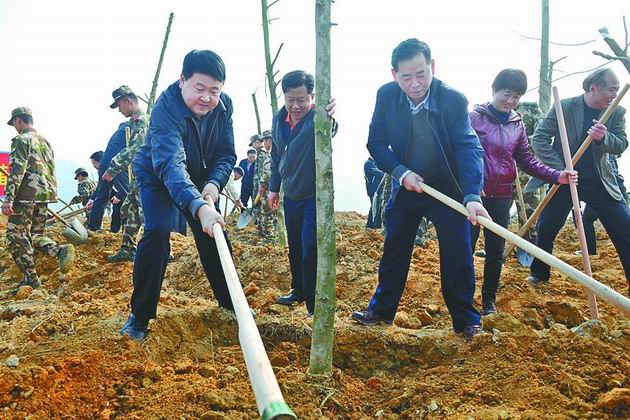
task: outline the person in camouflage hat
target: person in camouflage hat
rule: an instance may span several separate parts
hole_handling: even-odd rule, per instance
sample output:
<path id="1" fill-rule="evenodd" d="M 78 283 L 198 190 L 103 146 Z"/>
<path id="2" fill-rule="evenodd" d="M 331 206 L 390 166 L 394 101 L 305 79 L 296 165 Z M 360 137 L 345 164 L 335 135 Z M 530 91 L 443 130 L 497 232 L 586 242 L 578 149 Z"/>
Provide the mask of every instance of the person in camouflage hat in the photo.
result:
<path id="1" fill-rule="evenodd" d="M 275 243 L 277 239 L 276 226 L 276 219 L 267 199 L 268 197 L 268 189 L 270 174 L 270 166 L 271 162 L 270 157 L 272 142 L 271 130 L 264 131 L 262 137 L 256 134 L 262 141 L 263 147 L 258 147 L 258 152 L 255 165 L 254 180 L 254 191 L 260 194 L 261 202 L 259 211 L 256 214 L 257 225 L 259 234 L 265 243 Z M 253 144 L 256 141 L 252 140 Z M 254 144 L 251 145 L 256 148 Z"/>
<path id="2" fill-rule="evenodd" d="M 6 189 L 6 196 L 2 206 L 2 213 L 8 217 L 7 226 L 7 246 L 16 264 L 25 277 L 18 287 L 26 285 L 36 288 L 41 285 L 35 267 L 34 248 L 44 254 L 58 258 L 61 272 L 68 273 L 74 261 L 75 252 L 73 244 L 60 245 L 44 235 L 47 212 L 47 204 L 57 202 L 57 185 L 55 176 L 54 155 L 51 145 L 33 126 L 33 117 L 30 108 L 21 107 L 13 110 L 8 125 L 12 125 L 19 134 L 12 141 L 10 156 L 10 169 Z"/>
<path id="3" fill-rule="evenodd" d="M 112 182 L 115 177 L 124 171 L 129 171 L 130 183 L 129 192 L 121 208 L 121 218 L 126 220 L 123 229 L 123 238 L 120 250 L 116 254 L 106 257 L 111 262 L 134 261 L 136 249 L 138 233 L 142 225 L 142 212 L 139 195 L 139 189 L 130 167 L 131 163 L 137 152 L 144 143 L 144 139 L 148 128 L 148 117 L 139 107 L 138 98 L 128 86 L 124 85 L 111 92 L 114 102 L 110 105 L 111 109 L 118 107 L 119 112 L 129 119 L 131 134 L 129 144 L 115 156 L 111 160 L 110 166 L 101 178 L 108 182 Z"/>
<path id="4" fill-rule="evenodd" d="M 78 182 L 77 191 L 77 195 L 70 201 L 69 205 L 76 204 L 81 204 L 85 206 L 94 192 L 96 188 L 96 182 L 89 178 L 86 168 L 78 168 L 75 172 L 75 178 Z"/>

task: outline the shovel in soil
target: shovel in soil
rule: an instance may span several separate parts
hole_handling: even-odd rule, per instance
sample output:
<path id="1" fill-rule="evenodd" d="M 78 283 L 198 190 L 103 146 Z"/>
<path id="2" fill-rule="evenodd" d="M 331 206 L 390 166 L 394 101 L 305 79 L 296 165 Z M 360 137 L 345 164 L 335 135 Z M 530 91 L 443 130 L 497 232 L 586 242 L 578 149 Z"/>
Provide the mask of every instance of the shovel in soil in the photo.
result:
<path id="1" fill-rule="evenodd" d="M 255 219 L 259 210 L 259 207 L 262 203 L 262 198 L 260 193 L 258 193 L 254 201 L 251 209 L 247 208 L 243 210 L 237 221 L 236 225 L 238 229 L 242 229 L 251 223 L 251 221 Z"/>
<path id="2" fill-rule="evenodd" d="M 517 170 L 517 177 L 515 181 L 516 188 L 518 200 L 519 202 L 517 207 L 520 212 L 524 224 L 527 219 L 527 217 L 524 205 L 524 200 L 522 187 L 520 183 L 518 169 Z M 516 249 L 517 259 L 521 265 L 526 267 L 530 267 L 534 259 L 534 257 L 522 249 L 517 247 Z M 531 242 L 531 239 L 528 234 L 523 238 Z"/>
<path id="3" fill-rule="evenodd" d="M 58 214 L 49 208 L 48 211 L 51 215 L 65 226 L 65 228 L 62 234 L 67 241 L 72 244 L 76 246 L 80 245 L 88 240 L 88 232 L 80 221 L 75 217 L 67 221 Z"/>

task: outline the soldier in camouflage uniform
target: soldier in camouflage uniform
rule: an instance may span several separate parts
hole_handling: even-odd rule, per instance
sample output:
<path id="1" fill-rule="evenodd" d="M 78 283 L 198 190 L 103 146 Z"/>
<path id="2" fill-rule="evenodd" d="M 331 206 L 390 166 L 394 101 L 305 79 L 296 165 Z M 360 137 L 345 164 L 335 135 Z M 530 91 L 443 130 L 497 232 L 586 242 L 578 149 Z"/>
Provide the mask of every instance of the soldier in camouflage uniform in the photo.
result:
<path id="1" fill-rule="evenodd" d="M 118 108 L 120 113 L 130 119 L 131 137 L 128 146 L 122 150 L 112 159 L 109 167 L 101 178 L 110 183 L 120 172 L 129 171 L 130 183 L 129 192 L 121 208 L 121 218 L 126 220 L 123 229 L 123 238 L 120 250 L 116 254 L 106 257 L 111 262 L 134 261 L 136 249 L 138 233 L 142 225 L 142 211 L 139 196 L 139 190 L 131 168 L 131 163 L 137 152 L 143 144 L 148 128 L 148 116 L 140 110 L 137 97 L 128 86 L 124 85 L 111 92 L 114 100 L 110 108 Z"/>
<path id="2" fill-rule="evenodd" d="M 31 109 L 20 107 L 13 110 L 8 125 L 13 125 L 19 135 L 12 140 L 10 159 L 11 168 L 6 188 L 6 196 L 2 206 L 2 213 L 8 217 L 7 226 L 7 246 L 19 270 L 25 275 L 19 286 L 27 285 L 36 288 L 41 285 L 35 268 L 34 255 L 34 248 L 47 255 L 58 258 L 61 272 L 67 274 L 73 263 L 75 254 L 74 245 L 60 245 L 44 235 L 48 203 L 57 202 L 57 185 L 54 172 L 54 156 L 52 148 L 48 141 L 34 129 Z"/>
<path id="3" fill-rule="evenodd" d="M 254 182 L 254 191 L 261 195 L 261 203 L 258 212 L 256 213 L 257 225 L 259 234 L 265 243 L 275 243 L 277 239 L 276 226 L 276 219 L 270 206 L 267 199 L 268 195 L 268 186 L 270 175 L 270 157 L 272 142 L 271 131 L 268 130 L 263 133 L 262 139 L 259 135 L 252 136 L 252 146 L 256 147 L 253 143 L 263 141 L 264 147 L 257 147 L 257 156 L 255 165 Z"/>
<path id="4" fill-rule="evenodd" d="M 73 198 L 69 203 L 70 205 L 77 204 L 81 204 L 85 206 L 94 192 L 96 188 L 96 182 L 89 178 L 86 168 L 78 168 L 75 172 L 75 178 L 78 182 L 77 191 L 78 195 Z"/>
<path id="5" fill-rule="evenodd" d="M 522 118 L 526 129 L 526 133 L 530 142 L 536 127 L 544 115 L 536 102 L 522 102 L 515 110 L 522 114 Z M 528 217 L 532 214 L 545 195 L 545 188 L 541 187 L 533 190 L 524 190 L 523 194 L 524 198 L 525 211 Z M 518 180 L 524 188 L 531 177 L 519 170 Z M 534 239 L 536 235 L 534 226 L 529 231 L 530 238 Z M 513 198 L 519 207 L 516 190 L 514 190 Z M 520 226 L 526 221 L 521 221 Z M 516 217 L 520 218 L 520 214 Z"/>

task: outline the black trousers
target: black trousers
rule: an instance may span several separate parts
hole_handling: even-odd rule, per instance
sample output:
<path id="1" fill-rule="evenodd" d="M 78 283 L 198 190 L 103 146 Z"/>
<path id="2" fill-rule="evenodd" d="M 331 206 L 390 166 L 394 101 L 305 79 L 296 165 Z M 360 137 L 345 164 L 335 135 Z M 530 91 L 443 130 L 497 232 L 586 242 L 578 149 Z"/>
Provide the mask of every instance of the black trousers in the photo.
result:
<path id="1" fill-rule="evenodd" d="M 134 288 L 131 299 L 131 305 L 132 313 L 141 320 L 148 320 L 156 317 L 160 293 L 170 253 L 170 233 L 175 222 L 177 209 L 164 185 L 160 183 L 143 183 L 144 174 L 140 171 L 136 171 L 136 175 L 139 182 L 141 200 L 145 218 L 145 228 L 144 233 L 137 247 L 133 273 L 133 282 Z M 199 220 L 195 219 L 188 211 L 182 211 L 192 231 L 202 265 L 215 297 L 222 308 L 234 310 L 216 246 L 215 240 L 203 231 Z M 231 253 L 231 244 L 227 242 Z"/>
<path id="2" fill-rule="evenodd" d="M 630 284 L 630 208 L 627 203 L 615 200 L 608 193 L 598 179 L 590 182 L 579 183 L 578 188 L 579 199 L 592 208 L 598 216 L 616 249 L 625 272 L 626 278 Z M 572 207 L 572 202 L 568 185 L 563 185 L 542 212 L 536 226 L 537 234 L 537 246 L 551 254 L 555 239 L 560 230 L 564 225 Z M 532 275 L 547 281 L 550 277 L 550 266 L 535 258 L 530 268 Z"/>
<path id="3" fill-rule="evenodd" d="M 494 300 L 499 286 L 500 278 L 504 261 L 504 253 L 505 239 L 484 228 L 484 247 L 485 251 L 484 272 L 484 279 L 482 289 L 482 299 L 490 299 Z M 483 204 L 494 222 L 505 228 L 509 225 L 509 212 L 513 202 L 512 198 L 482 198 Z M 480 232 L 480 225 L 475 226 L 471 226 L 471 237 L 472 251 L 474 251 Z"/>

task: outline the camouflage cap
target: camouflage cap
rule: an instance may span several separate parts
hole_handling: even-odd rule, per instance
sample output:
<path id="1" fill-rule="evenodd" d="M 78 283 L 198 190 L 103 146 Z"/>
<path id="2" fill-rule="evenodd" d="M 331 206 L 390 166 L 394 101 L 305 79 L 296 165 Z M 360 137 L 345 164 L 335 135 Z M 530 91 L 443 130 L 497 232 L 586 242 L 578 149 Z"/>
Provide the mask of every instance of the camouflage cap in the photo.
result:
<path id="1" fill-rule="evenodd" d="M 263 139 L 270 138 L 272 137 L 271 130 L 265 130 L 262 135 Z"/>
<path id="2" fill-rule="evenodd" d="M 118 105 L 118 101 L 126 96 L 131 95 L 135 95 L 135 94 L 127 85 L 123 85 L 113 91 L 112 94 L 114 101 L 110 106 L 110 108 L 115 109 Z"/>
<path id="3" fill-rule="evenodd" d="M 249 145 L 250 147 L 253 145 L 254 141 L 258 141 L 262 142 L 263 138 L 260 134 L 256 134 L 250 137 L 250 141 Z"/>
<path id="4" fill-rule="evenodd" d="M 13 126 L 13 119 L 17 116 L 24 115 L 28 115 L 32 117 L 32 112 L 30 108 L 24 107 L 18 107 L 14 109 L 13 109 L 11 113 L 11 117 L 7 124 Z"/>
<path id="5" fill-rule="evenodd" d="M 84 168 L 81 167 L 75 170 L 75 180 L 77 179 L 79 175 L 88 176 L 87 170 Z"/>

